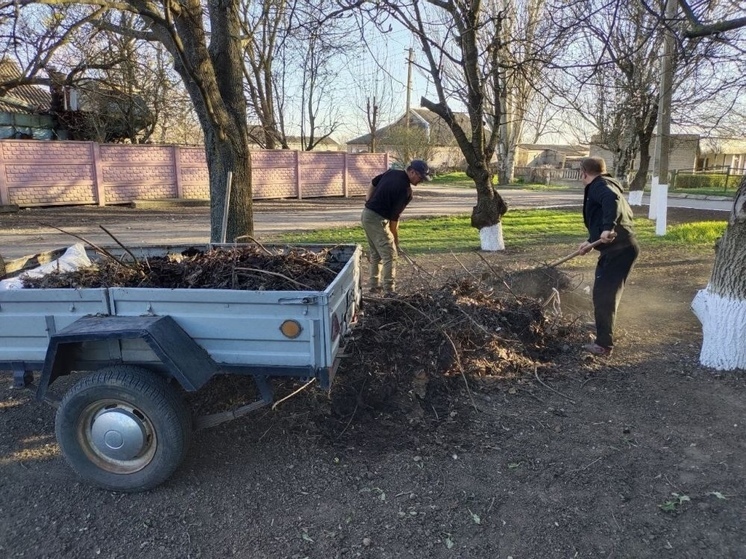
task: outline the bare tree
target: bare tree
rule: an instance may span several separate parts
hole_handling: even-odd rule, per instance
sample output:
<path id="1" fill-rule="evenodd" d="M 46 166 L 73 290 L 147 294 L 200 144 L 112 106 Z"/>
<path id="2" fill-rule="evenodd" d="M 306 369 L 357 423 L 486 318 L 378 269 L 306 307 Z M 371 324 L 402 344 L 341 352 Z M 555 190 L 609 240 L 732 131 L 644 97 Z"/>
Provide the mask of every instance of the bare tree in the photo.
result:
<path id="1" fill-rule="evenodd" d="M 380 115 L 379 106 L 375 97 L 372 98 L 372 104 L 369 96 L 366 101 L 366 120 L 370 136 L 369 149 L 370 153 L 375 153 L 377 149 L 377 138 L 379 121 Z"/>
<path id="2" fill-rule="evenodd" d="M 535 95 L 527 108 L 524 119 L 524 126 L 520 141 L 528 143 L 535 144 L 548 135 L 569 137 L 573 134 L 567 131 L 568 123 L 563 120 L 563 110 L 552 102 L 548 95 L 542 95 Z"/>
<path id="3" fill-rule="evenodd" d="M 381 146 L 392 153 L 394 161 L 404 168 L 414 159 L 431 160 L 434 153 L 434 149 L 431 140 L 426 132 L 423 128 L 415 126 L 407 127 L 402 123 L 387 128 L 381 132 L 380 140 Z"/>
<path id="4" fill-rule="evenodd" d="M 332 95 L 338 70 L 335 66 L 336 60 L 341 62 L 342 54 L 352 48 L 348 31 L 334 28 L 331 21 L 324 26 L 319 25 L 316 16 L 311 16 L 303 25 L 307 32 L 300 37 L 303 46 L 297 45 L 303 54 L 300 90 L 301 104 L 301 119 L 300 124 L 302 149 L 309 151 L 331 136 L 341 125 L 342 113 L 340 105 Z"/>
<path id="5" fill-rule="evenodd" d="M 161 43 L 172 56 L 175 70 L 180 76 L 188 92 L 203 131 L 209 173 L 211 202 L 211 240 L 220 240 L 228 173 L 232 171 L 233 181 L 227 225 L 228 239 L 253 233 L 253 211 L 251 185 L 251 171 L 246 102 L 243 90 L 243 70 L 241 42 L 235 39 L 241 36 L 240 16 L 237 2 L 202 2 L 195 0 L 177 3 L 169 1 L 159 4 L 138 0 L 115 2 L 101 0 L 92 8 L 86 8 L 76 25 L 86 24 L 134 38 Z M 53 14 L 85 2 L 77 0 L 57 0 L 53 6 L 43 7 L 43 0 L 17 0 L 0 4 L 0 19 L 16 20 L 27 11 L 37 18 L 39 9 L 49 10 Z M 109 12 L 124 12 L 134 14 L 143 23 L 140 31 L 123 27 L 102 17 Z M 38 68 L 30 68 L 26 75 L 38 73 Z"/>
<path id="6" fill-rule="evenodd" d="M 710 99 L 724 96 L 735 89 L 737 80 L 722 69 L 733 63 L 733 55 L 720 54 L 724 47 L 716 42 L 686 39 L 680 18 L 664 19 L 664 2 L 639 0 L 625 3 L 598 3 L 593 0 L 573 4 L 578 24 L 578 40 L 568 54 L 579 53 L 581 58 L 563 60 L 561 64 L 578 82 L 580 93 L 564 94 L 576 111 L 596 129 L 598 144 L 613 154 L 613 173 L 625 181 L 636 158 L 640 160 L 630 185 L 631 199 L 640 203 L 650 167 L 653 138 L 658 118 L 660 75 L 660 58 L 664 33 L 669 28 L 680 37 L 672 55 L 674 103 L 679 123 L 685 124 L 689 115 L 701 114 L 701 107 Z M 723 4 L 711 3 L 706 8 L 715 9 Z"/>
<path id="7" fill-rule="evenodd" d="M 501 220 L 508 207 L 492 184 L 493 172 L 490 166 L 495 153 L 501 118 L 499 105 L 492 105 L 500 96 L 500 73 L 502 68 L 498 51 L 503 47 L 503 26 L 507 14 L 479 1 L 465 2 L 446 0 L 436 0 L 397 2 L 386 0 L 375 1 L 343 2 L 349 7 L 353 4 L 368 11 L 369 16 L 382 28 L 388 28 L 387 18 L 393 18 L 411 32 L 420 45 L 426 61 L 420 68 L 430 77 L 438 99 L 422 98 L 420 104 L 438 115 L 446 122 L 466 160 L 466 173 L 474 181 L 477 193 L 477 203 L 471 215 L 471 225 L 480 230 L 482 248 L 486 250 L 500 250 L 504 248 Z M 453 102 L 461 103 L 465 107 L 469 117 L 470 129 L 464 130 L 455 116 Z"/>
<path id="8" fill-rule="evenodd" d="M 361 33 L 361 37 L 364 48 L 363 55 L 358 60 L 352 61 L 348 67 L 351 79 L 355 85 L 353 93 L 356 110 L 353 116 L 364 119 L 358 126 L 364 126 L 369 136 L 368 150 L 372 153 L 379 151 L 381 144 L 381 123 L 393 121 L 395 102 L 394 87 L 395 79 L 389 71 L 389 59 L 385 52 L 380 52 L 374 44 L 368 42 L 368 38 L 365 33 Z M 382 34 L 385 42 L 386 34 Z"/>
<path id="9" fill-rule="evenodd" d="M 278 74 L 274 63 L 278 57 L 281 61 L 284 50 L 284 42 L 288 34 L 289 22 L 295 3 L 284 0 L 262 0 L 258 2 L 241 0 L 241 20 L 245 83 L 251 112 L 258 119 L 259 127 L 251 129 L 251 137 L 254 142 L 269 150 L 280 146 L 287 148 L 287 140 L 278 117 L 277 103 L 281 95 L 276 86 L 285 76 Z M 281 72 L 285 65 L 280 65 Z"/>
<path id="10" fill-rule="evenodd" d="M 497 77 L 501 81 L 498 100 L 490 100 L 493 105 L 498 105 L 500 113 L 497 166 L 498 184 L 509 184 L 513 179 L 513 171 L 517 146 L 521 140 L 530 108 L 535 99 L 542 95 L 541 88 L 549 65 L 566 46 L 569 33 L 558 22 L 559 12 L 551 13 L 552 7 L 544 0 L 506 0 L 502 9 L 507 16 L 502 26 L 503 35 L 501 48 L 495 50 L 501 70 Z"/>
<path id="11" fill-rule="evenodd" d="M 573 5 L 579 34 L 574 47 L 567 52 L 581 54 L 579 59 L 564 61 L 566 70 L 576 78 L 580 92 L 567 97 L 580 115 L 597 130 L 596 142 L 613 155 L 612 172 L 626 183 L 628 171 L 639 153 L 640 164 L 631 188 L 639 191 L 644 187 L 650 161 L 650 146 L 657 118 L 659 53 L 663 40 L 660 16 L 637 2 L 598 4 L 592 0 Z"/>

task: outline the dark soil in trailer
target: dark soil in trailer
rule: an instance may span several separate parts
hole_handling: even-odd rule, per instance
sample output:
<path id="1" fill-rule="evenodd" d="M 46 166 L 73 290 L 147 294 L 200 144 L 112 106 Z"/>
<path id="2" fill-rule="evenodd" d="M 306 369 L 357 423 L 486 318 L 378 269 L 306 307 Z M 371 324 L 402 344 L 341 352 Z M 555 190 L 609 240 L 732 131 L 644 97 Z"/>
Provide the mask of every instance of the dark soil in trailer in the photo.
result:
<path id="1" fill-rule="evenodd" d="M 706 286 L 713 260 L 713 251 L 645 247 L 622 300 L 616 352 L 607 360 L 583 355 L 578 348 L 587 338 L 594 257 L 580 257 L 562 266 L 572 285 L 559 296 L 524 299 L 517 273 L 570 253 L 575 246 L 538 247 L 487 255 L 474 252 L 414 258 L 419 268 L 400 261 L 400 300 L 369 299 L 332 392 L 327 395 L 312 386 L 277 406 L 196 434 L 186 461 L 170 480 L 151 492 L 129 495 L 101 491 L 80 483 L 59 453 L 54 437 L 54 409 L 13 388 L 8 375 L 0 388 L 0 557 L 215 558 L 457 557 L 461 558 L 746 557 L 745 441 L 746 385 L 743 373 L 716 373 L 697 364 L 702 333 L 688 306 L 697 290 Z M 240 379 L 213 382 L 205 394 L 192 398 L 197 408 L 241 402 L 253 389 Z M 671 209 L 668 222 L 724 218 L 724 214 Z M 291 393 L 298 385 L 279 384 L 278 397 Z M 493 279 L 503 274 L 510 289 Z"/>

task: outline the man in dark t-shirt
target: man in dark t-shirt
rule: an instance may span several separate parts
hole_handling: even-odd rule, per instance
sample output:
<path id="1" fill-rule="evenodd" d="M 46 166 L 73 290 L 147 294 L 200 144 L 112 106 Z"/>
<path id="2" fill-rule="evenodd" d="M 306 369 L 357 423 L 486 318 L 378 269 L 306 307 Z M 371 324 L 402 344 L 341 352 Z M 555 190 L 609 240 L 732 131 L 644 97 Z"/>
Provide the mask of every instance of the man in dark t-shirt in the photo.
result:
<path id="1" fill-rule="evenodd" d="M 365 207 L 362 213 L 361 222 L 367 238 L 369 247 L 370 277 L 369 286 L 371 293 L 395 294 L 396 261 L 398 254 L 398 226 L 400 215 L 412 199 L 412 185 L 416 185 L 423 181 L 431 180 L 431 172 L 426 162 L 414 159 L 404 171 L 391 169 L 373 178 L 366 197 Z"/>

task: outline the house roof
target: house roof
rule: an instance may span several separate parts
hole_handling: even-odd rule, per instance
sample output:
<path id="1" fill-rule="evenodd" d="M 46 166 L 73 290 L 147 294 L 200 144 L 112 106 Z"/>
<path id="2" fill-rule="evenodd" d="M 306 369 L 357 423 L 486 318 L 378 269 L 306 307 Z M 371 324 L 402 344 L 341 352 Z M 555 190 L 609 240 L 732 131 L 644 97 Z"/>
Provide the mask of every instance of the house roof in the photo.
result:
<path id="1" fill-rule="evenodd" d="M 589 146 L 585 145 L 544 144 L 534 144 L 522 143 L 517 146 L 521 149 L 528 151 L 537 151 L 541 152 L 546 151 L 552 151 L 571 157 L 580 157 L 587 156 L 589 152 Z"/>
<path id="2" fill-rule="evenodd" d="M 429 137 L 432 144 L 438 146 L 449 146 L 454 145 L 455 140 L 450 129 L 443 119 L 435 113 L 425 108 L 418 108 L 414 109 L 410 109 L 410 126 L 414 126 L 425 130 L 429 130 Z M 396 128 L 406 126 L 407 121 L 405 113 L 393 123 L 378 130 L 378 136 L 379 140 L 384 141 L 387 133 Z M 467 113 L 454 113 L 457 123 L 468 133 L 471 129 L 471 125 Z M 349 141 L 346 144 L 360 145 L 358 144 L 366 145 L 370 143 L 371 139 L 371 134 L 369 133 Z"/>
<path id="3" fill-rule="evenodd" d="M 33 114 L 46 113 L 49 111 L 51 102 L 51 94 L 45 89 L 31 85 L 22 85 L 8 90 L 4 95 L 0 94 L 0 112 L 22 114 Z M 13 61 L 6 58 L 0 59 L 0 85 L 22 77 L 21 73 L 17 64 Z"/>
<path id="4" fill-rule="evenodd" d="M 699 135 L 695 134 L 670 134 L 670 138 L 672 141 L 681 142 L 687 141 L 696 142 L 700 140 Z M 600 135 L 593 135 L 591 138 L 591 145 L 600 145 Z M 656 142 L 655 141 L 658 135 L 654 134 L 651 137 L 652 142 Z"/>

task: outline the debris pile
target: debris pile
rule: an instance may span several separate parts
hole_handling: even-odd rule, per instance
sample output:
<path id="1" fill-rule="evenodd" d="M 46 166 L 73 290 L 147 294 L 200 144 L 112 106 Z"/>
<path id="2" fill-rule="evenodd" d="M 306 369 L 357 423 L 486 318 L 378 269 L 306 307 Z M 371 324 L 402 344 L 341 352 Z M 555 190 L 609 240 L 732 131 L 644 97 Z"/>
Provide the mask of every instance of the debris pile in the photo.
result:
<path id="1" fill-rule="evenodd" d="M 471 388 L 493 386 L 501 381 L 530 378 L 537 367 L 550 369 L 555 361 L 567 354 L 570 344 L 583 336 L 579 325 L 563 317 L 549 313 L 540 299 L 499 293 L 468 277 L 436 288 L 397 298 L 366 301 L 360 325 L 354 331 L 332 393 L 332 412 L 339 417 L 368 412 L 410 415 L 414 412 L 447 413 L 454 398 L 464 394 L 463 386 Z"/>
<path id="2" fill-rule="evenodd" d="M 76 288 L 125 287 L 183 289 L 279 290 L 324 290 L 344 266 L 331 249 L 312 250 L 296 247 L 275 251 L 254 245 L 210 250 L 189 249 L 177 254 L 126 261 L 110 256 L 100 258 L 93 266 L 72 272 L 54 273 L 38 278 L 24 278 L 24 288 Z"/>

